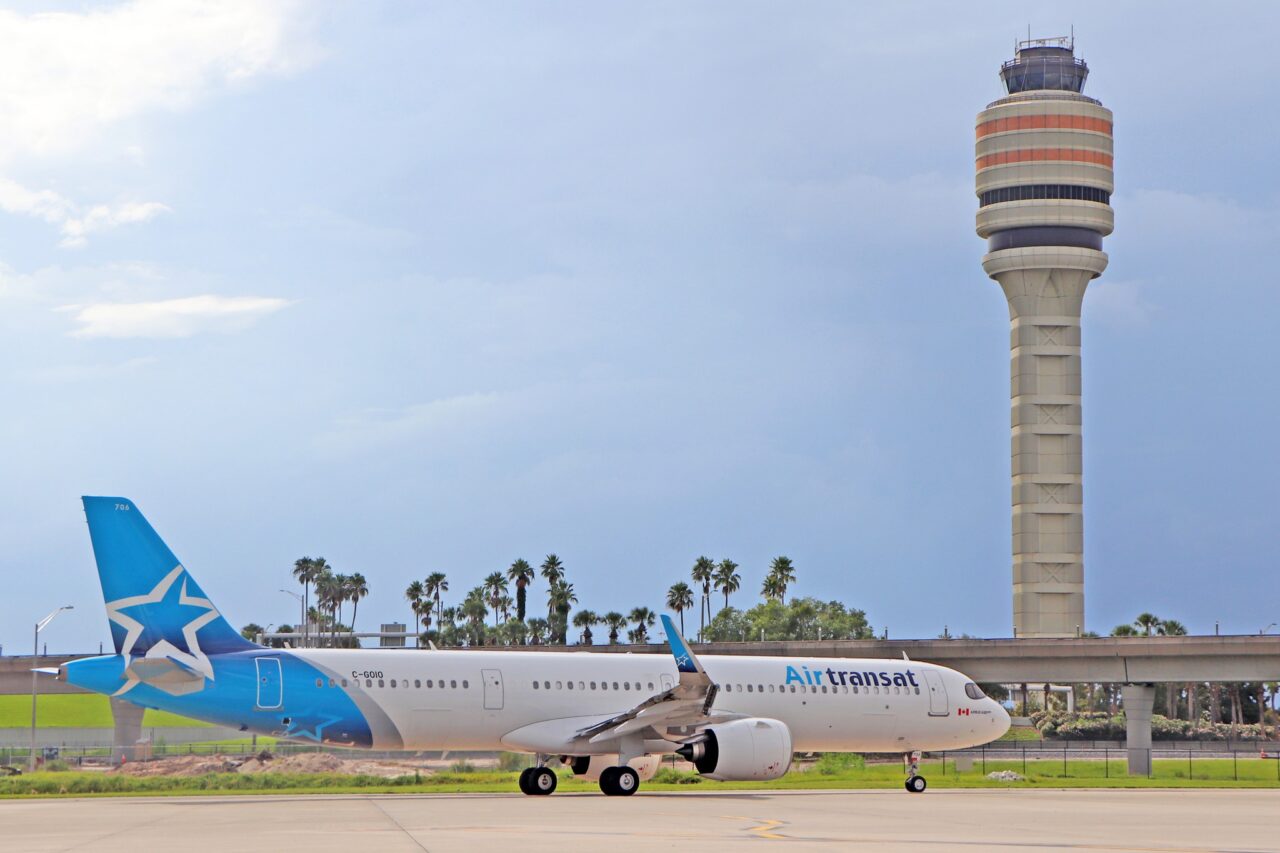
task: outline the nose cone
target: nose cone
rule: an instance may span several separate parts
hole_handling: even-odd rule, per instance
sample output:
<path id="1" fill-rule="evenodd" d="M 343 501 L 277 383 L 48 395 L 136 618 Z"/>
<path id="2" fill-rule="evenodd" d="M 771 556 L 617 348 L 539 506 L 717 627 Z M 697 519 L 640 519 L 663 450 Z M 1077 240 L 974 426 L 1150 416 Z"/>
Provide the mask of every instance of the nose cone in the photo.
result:
<path id="1" fill-rule="evenodd" d="M 997 739 L 1005 734 L 1011 727 L 1011 719 L 1009 714 L 1003 706 L 993 700 L 989 700 L 994 707 L 993 721 L 997 730 L 994 737 Z"/>

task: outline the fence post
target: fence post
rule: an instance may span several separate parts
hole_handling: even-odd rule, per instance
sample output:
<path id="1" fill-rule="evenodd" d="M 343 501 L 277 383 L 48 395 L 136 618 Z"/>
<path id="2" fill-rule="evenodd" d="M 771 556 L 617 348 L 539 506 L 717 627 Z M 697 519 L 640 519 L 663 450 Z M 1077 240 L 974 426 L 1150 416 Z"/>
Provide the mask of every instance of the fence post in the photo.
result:
<path id="1" fill-rule="evenodd" d="M 1193 778 L 1192 759 L 1192 751 L 1189 747 L 1188 752 L 1188 778 L 1189 780 Z"/>
<path id="2" fill-rule="evenodd" d="M 987 771 L 986 770 L 986 749 L 985 744 L 982 748 L 982 773 L 985 777 Z"/>
<path id="3" fill-rule="evenodd" d="M 1027 768 L 1026 747 L 1024 743 L 1022 750 L 1022 772 L 1025 779 L 1027 772 Z"/>
<path id="4" fill-rule="evenodd" d="M 1233 756 L 1233 774 L 1236 781 L 1239 779 L 1238 774 L 1238 754 L 1233 750 L 1232 754 Z"/>
<path id="5" fill-rule="evenodd" d="M 1067 747 L 1064 743 L 1063 756 L 1063 760 L 1064 778 L 1068 778 L 1068 770 Z"/>
<path id="6" fill-rule="evenodd" d="M 1109 778 L 1109 748 L 1104 748 L 1104 770 L 1105 778 Z"/>

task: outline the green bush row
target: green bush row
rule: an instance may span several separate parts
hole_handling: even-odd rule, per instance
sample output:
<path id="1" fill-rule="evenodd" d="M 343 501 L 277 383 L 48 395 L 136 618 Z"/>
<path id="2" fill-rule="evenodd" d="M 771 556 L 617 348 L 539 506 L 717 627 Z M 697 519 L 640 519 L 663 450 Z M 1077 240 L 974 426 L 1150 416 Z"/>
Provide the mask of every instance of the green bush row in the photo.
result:
<path id="1" fill-rule="evenodd" d="M 1126 736 L 1126 719 L 1124 714 L 1110 715 L 1104 712 L 1085 712 L 1069 713 L 1058 711 L 1037 711 L 1031 715 L 1032 722 L 1042 737 L 1069 740 L 1123 740 Z M 1204 720 L 1194 722 L 1167 718 L 1159 715 L 1152 715 L 1152 739 L 1164 741 L 1189 740 L 1254 740 L 1263 738 L 1261 727 L 1255 723 L 1233 726 L 1220 723 L 1215 724 Z"/>

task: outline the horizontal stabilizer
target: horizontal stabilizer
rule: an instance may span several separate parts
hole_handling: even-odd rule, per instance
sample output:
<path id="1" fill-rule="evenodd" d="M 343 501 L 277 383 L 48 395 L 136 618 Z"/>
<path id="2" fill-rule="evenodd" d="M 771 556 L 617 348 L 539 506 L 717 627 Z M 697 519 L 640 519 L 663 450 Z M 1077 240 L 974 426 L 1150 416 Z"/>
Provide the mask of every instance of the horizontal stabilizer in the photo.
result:
<path id="1" fill-rule="evenodd" d="M 186 695 L 204 689 L 205 675 L 171 658 L 164 657 L 134 659 L 126 669 L 126 675 L 171 695 Z"/>
<path id="2" fill-rule="evenodd" d="M 60 670 L 56 667 L 38 667 L 30 669 L 32 672 L 47 675 L 57 676 Z"/>

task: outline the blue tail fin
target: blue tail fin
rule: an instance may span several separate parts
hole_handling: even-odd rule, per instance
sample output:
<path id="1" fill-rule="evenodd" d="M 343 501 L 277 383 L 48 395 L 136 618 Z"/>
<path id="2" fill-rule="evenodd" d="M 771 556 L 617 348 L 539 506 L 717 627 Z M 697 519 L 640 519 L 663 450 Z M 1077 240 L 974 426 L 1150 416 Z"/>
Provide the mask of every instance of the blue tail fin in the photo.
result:
<path id="1" fill-rule="evenodd" d="M 168 657 L 201 670 L 208 670 L 208 655 L 255 648 L 254 644 L 244 639 L 226 621 L 133 503 L 126 498 L 85 496 L 83 501 L 116 653 L 131 657 Z"/>

